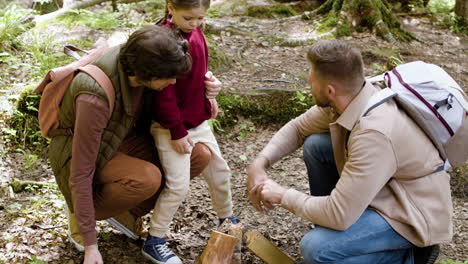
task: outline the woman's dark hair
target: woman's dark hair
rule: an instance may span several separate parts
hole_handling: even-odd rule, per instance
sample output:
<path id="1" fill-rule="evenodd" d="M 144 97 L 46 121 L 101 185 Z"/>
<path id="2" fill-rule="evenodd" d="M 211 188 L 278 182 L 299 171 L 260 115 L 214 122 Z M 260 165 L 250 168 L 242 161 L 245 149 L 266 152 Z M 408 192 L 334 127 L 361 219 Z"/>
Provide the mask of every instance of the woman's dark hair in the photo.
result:
<path id="1" fill-rule="evenodd" d="M 169 29 L 160 26 L 152 25 L 148 25 L 132 33 L 125 45 L 122 47 L 119 59 L 122 65 L 124 70 L 128 76 L 135 76 L 144 81 L 149 81 L 156 79 L 178 78 L 183 76 L 190 71 L 192 64 L 192 58 L 187 52 L 189 47 L 187 41 L 176 36 L 174 32 Z"/>
<path id="2" fill-rule="evenodd" d="M 155 23 L 158 25 L 165 25 L 170 15 L 169 14 L 168 4 L 170 3 L 175 9 L 186 10 L 203 7 L 203 8 L 208 9 L 210 6 L 210 0 L 166 0 L 166 6 L 165 13 L 164 17 L 157 22 Z"/>

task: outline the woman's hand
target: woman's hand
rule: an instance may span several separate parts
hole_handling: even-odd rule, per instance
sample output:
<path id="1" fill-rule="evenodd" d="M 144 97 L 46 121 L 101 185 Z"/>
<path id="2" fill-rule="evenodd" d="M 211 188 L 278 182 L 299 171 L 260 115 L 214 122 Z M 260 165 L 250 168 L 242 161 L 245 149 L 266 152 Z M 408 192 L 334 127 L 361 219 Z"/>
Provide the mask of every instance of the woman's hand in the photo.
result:
<path id="1" fill-rule="evenodd" d="M 205 81 L 206 93 L 206 97 L 209 99 L 213 99 L 217 96 L 221 89 L 221 82 L 215 77 L 211 71 L 208 71 L 205 75 Z"/>
<path id="2" fill-rule="evenodd" d="M 172 144 L 175 151 L 181 154 L 190 154 L 192 149 L 194 145 L 192 141 L 188 135 L 184 137 L 176 140 L 172 140 Z"/>
<path id="3" fill-rule="evenodd" d="M 93 244 L 95 245 L 86 246 L 85 249 L 85 255 L 83 264 L 103 264 L 103 260 L 100 252 L 99 252 L 97 244 Z"/>

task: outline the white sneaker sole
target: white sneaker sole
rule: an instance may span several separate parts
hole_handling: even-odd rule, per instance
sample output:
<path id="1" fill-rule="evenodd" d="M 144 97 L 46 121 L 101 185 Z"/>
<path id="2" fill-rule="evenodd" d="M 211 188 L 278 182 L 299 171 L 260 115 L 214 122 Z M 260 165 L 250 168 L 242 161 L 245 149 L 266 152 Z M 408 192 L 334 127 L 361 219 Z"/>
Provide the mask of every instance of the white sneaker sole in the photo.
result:
<path id="1" fill-rule="evenodd" d="M 176 256 L 175 258 L 179 259 L 172 262 L 162 262 L 155 260 L 152 256 L 147 253 L 142 249 L 141 251 L 143 256 L 147 259 L 153 263 L 158 264 L 182 264 L 182 261 Z M 170 260 L 173 258 L 169 259 Z"/>
<path id="2" fill-rule="evenodd" d="M 119 222 L 113 218 L 109 218 L 105 220 L 128 237 L 134 240 L 135 240 L 139 239 L 139 235 L 138 237 L 134 232 L 130 230 Z"/>

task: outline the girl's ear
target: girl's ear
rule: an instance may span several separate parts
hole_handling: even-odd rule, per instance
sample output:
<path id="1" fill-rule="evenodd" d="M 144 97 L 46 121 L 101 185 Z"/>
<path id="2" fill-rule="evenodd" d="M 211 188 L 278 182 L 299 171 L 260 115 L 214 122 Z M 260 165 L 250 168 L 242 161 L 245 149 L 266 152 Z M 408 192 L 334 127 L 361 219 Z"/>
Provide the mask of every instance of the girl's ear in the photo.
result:
<path id="1" fill-rule="evenodd" d="M 172 4 L 172 3 L 167 2 L 169 3 L 167 3 L 168 13 L 171 15 L 173 15 L 175 9 Z"/>

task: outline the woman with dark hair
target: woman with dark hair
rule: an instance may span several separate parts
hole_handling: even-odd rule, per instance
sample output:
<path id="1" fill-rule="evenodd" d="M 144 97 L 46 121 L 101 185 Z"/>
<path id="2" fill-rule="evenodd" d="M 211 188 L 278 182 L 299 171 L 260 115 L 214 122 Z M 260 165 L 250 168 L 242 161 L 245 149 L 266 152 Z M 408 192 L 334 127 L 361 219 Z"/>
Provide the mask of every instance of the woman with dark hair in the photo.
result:
<path id="1" fill-rule="evenodd" d="M 110 79 L 115 91 L 115 104 L 111 114 L 104 89 L 91 77 L 85 73 L 78 73 L 64 95 L 60 110 L 61 128 L 73 128 L 73 135 L 57 136 L 51 140 L 49 152 L 50 162 L 60 189 L 67 201 L 69 220 L 69 238 L 79 250 L 85 250 L 84 264 L 104 263 L 98 249 L 95 226 L 97 220 L 106 219 L 129 237 L 137 238 L 141 227 L 141 217 L 149 212 L 154 206 L 162 178 L 159 161 L 149 130 L 151 117 L 145 113 L 152 108 L 152 99 L 145 103 L 145 98 L 152 98 L 151 92 L 160 91 L 170 84 L 174 84 L 177 77 L 182 76 L 191 69 L 192 59 L 187 52 L 188 46 L 187 42 L 176 37 L 172 31 L 152 24 L 134 32 L 125 44 L 114 47 L 92 63 L 101 69 Z M 202 144 L 197 144 L 191 156 L 192 167 L 191 176 L 199 175 L 209 161 L 210 150 Z"/>

